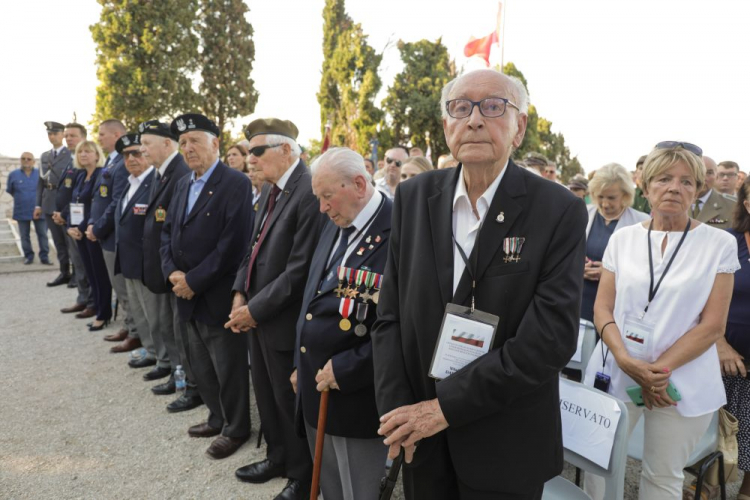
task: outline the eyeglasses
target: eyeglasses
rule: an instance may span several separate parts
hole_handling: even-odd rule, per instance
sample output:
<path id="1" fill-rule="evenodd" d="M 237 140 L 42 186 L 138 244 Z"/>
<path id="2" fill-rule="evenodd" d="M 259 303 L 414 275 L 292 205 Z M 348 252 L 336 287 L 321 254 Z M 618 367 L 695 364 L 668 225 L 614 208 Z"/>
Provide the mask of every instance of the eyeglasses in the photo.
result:
<path id="1" fill-rule="evenodd" d="M 125 151 L 122 153 L 124 158 L 126 158 L 126 159 L 131 156 L 134 158 L 141 158 L 142 156 L 142 152 L 137 150 L 132 150 L 134 151 Z"/>
<path id="2" fill-rule="evenodd" d="M 402 162 L 398 160 L 388 157 L 385 158 L 387 164 L 394 163 L 397 167 L 401 167 L 402 166 Z"/>
<path id="3" fill-rule="evenodd" d="M 655 147 L 657 149 L 671 149 L 675 148 L 680 147 L 700 157 L 702 157 L 703 152 L 701 148 L 693 144 L 684 142 L 672 141 L 663 141 L 658 143 Z"/>
<path id="4" fill-rule="evenodd" d="M 33 161 L 34 159 L 35 158 L 22 157 L 21 160 L 24 161 Z"/>
<path id="5" fill-rule="evenodd" d="M 458 119 L 468 118 L 472 113 L 475 106 L 479 107 L 480 112 L 484 117 L 491 118 L 500 117 L 504 115 L 508 105 L 509 105 L 520 111 L 520 108 L 512 102 L 505 98 L 489 97 L 478 101 L 474 101 L 467 99 L 457 99 L 446 101 L 445 105 L 449 116 Z"/>
<path id="6" fill-rule="evenodd" d="M 278 147 L 283 145 L 281 144 L 275 144 L 273 145 L 267 145 L 257 146 L 249 150 L 249 154 L 250 154 L 256 157 L 261 157 L 266 151 L 268 149 Z"/>
<path id="7" fill-rule="evenodd" d="M 720 178 L 724 178 L 726 179 L 733 178 L 737 177 L 737 173 L 733 172 L 722 172 L 717 174 L 717 176 Z"/>

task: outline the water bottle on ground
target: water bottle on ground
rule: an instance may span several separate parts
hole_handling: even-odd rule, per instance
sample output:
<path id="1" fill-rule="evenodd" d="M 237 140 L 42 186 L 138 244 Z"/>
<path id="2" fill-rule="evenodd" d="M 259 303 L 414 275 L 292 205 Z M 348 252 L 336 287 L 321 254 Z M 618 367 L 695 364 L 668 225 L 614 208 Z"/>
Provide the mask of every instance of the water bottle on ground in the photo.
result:
<path id="1" fill-rule="evenodd" d="M 186 389 L 186 375 L 181 365 L 177 365 L 176 369 L 174 373 L 175 387 L 178 394 L 184 394 Z"/>
<path id="2" fill-rule="evenodd" d="M 147 356 L 147 352 L 145 348 L 141 347 L 130 352 L 130 356 L 131 360 L 136 361 L 143 359 Z"/>

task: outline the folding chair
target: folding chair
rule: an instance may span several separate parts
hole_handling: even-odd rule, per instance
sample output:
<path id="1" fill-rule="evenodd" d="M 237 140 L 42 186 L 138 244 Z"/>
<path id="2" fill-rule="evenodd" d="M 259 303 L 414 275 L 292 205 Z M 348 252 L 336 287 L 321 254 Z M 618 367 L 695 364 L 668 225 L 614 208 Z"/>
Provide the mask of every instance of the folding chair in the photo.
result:
<path id="1" fill-rule="evenodd" d="M 577 362 L 572 360 L 566 365 L 566 368 L 581 371 L 583 374 L 590 359 L 596 344 L 596 331 L 593 323 L 589 321 L 581 319 L 579 324 L 584 328 L 583 339 L 581 347 L 581 361 Z"/>
<path id="2" fill-rule="evenodd" d="M 695 498 L 700 500 L 702 491 L 705 474 L 710 466 L 718 460 L 719 468 L 719 480 L 722 500 L 726 500 L 726 490 L 723 454 L 717 450 L 719 434 L 719 424 L 718 411 L 716 411 L 706 432 L 701 438 L 687 462 L 689 464 L 694 464 L 705 459 L 699 468 L 687 467 L 683 469 L 697 477 Z M 642 462 L 643 455 L 644 433 L 644 418 L 641 416 L 632 433 L 628 445 L 628 456 Z"/>
<path id="3" fill-rule="evenodd" d="M 608 398 L 614 401 L 619 407 L 621 414 L 616 431 L 609 466 L 605 469 L 575 452 L 564 448 L 564 457 L 565 461 L 587 472 L 598 475 L 604 478 L 606 487 L 604 500 L 622 500 L 624 496 L 624 483 L 628 444 L 627 434 L 628 430 L 628 414 L 625 404 L 616 398 L 591 387 L 572 381 L 560 379 L 560 383 L 577 387 L 596 392 L 599 396 Z M 591 500 L 591 497 L 573 483 L 562 477 L 558 476 L 546 482 L 542 500 Z"/>

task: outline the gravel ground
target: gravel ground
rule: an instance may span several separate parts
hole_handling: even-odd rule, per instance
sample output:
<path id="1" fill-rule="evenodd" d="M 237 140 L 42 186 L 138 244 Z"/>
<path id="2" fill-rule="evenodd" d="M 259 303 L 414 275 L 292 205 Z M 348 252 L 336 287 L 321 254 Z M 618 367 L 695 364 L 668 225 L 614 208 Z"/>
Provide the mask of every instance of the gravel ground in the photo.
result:
<path id="1" fill-rule="evenodd" d="M 191 499 L 206 498 L 229 499 L 272 499 L 284 486 L 285 480 L 277 479 L 263 485 L 244 484 L 234 478 L 234 469 L 265 457 L 265 448 L 255 449 L 259 421 L 253 400 L 253 431 L 251 440 L 233 456 L 220 461 L 209 459 L 204 452 L 212 440 L 189 438 L 186 431 L 189 426 L 205 421 L 208 413 L 205 407 L 174 415 L 167 413 L 165 407 L 175 396 L 154 396 L 149 389 L 154 383 L 144 382 L 141 377 L 145 371 L 128 368 L 126 354 L 109 354 L 111 344 L 100 339 L 120 327 L 119 321 L 102 332 L 88 333 L 84 321 L 58 312 L 59 308 L 72 305 L 75 292 L 64 287 L 48 288 L 44 285 L 57 275 L 57 269 L 39 265 L 0 264 L 0 378 L 3 382 L 0 393 L 0 499 L 133 499 Z M 640 463 L 629 460 L 625 499 L 636 499 Z M 737 483 L 729 486 L 728 499 L 736 498 Z M 567 466 L 563 476 L 574 478 L 573 469 Z M 393 499 L 403 498 L 399 488 Z"/>

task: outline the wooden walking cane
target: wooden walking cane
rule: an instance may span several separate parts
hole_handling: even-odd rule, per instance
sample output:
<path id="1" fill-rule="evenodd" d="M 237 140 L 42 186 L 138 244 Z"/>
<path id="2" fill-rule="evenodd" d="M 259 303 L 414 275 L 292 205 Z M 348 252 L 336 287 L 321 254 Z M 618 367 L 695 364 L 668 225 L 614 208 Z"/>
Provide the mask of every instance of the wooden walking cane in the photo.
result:
<path id="1" fill-rule="evenodd" d="M 320 404 L 316 437 L 314 463 L 311 489 L 310 496 L 310 500 L 317 500 L 318 496 L 321 470 L 323 450 L 325 430 L 327 418 L 329 395 L 329 388 L 326 388 L 321 394 Z"/>

